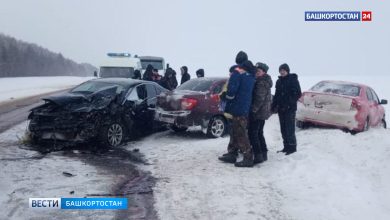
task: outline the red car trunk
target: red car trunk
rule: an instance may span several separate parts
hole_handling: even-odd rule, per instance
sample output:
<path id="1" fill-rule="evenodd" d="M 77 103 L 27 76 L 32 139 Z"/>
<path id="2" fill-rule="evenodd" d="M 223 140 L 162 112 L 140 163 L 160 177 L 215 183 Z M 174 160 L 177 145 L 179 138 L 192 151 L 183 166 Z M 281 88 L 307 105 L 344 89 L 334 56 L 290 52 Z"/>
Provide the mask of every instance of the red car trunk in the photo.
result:
<path id="1" fill-rule="evenodd" d="M 202 92 L 193 91 L 181 90 L 175 90 L 177 91 L 170 92 L 166 94 L 163 94 L 157 97 L 157 106 L 159 106 L 162 110 L 167 111 L 194 110 L 192 109 L 198 108 L 203 105 L 204 102 L 207 96 L 207 94 Z"/>
<path id="2" fill-rule="evenodd" d="M 155 117 L 155 120 L 168 124 L 174 131 L 183 131 L 192 126 L 201 126 L 203 131 L 207 133 L 211 137 L 219 137 L 226 133 L 227 127 L 227 122 L 220 107 L 219 93 L 222 91 L 222 87 L 226 82 L 227 78 L 204 78 L 200 79 L 193 79 L 185 83 L 175 90 L 176 91 L 163 93 L 157 97 L 157 105 Z"/>

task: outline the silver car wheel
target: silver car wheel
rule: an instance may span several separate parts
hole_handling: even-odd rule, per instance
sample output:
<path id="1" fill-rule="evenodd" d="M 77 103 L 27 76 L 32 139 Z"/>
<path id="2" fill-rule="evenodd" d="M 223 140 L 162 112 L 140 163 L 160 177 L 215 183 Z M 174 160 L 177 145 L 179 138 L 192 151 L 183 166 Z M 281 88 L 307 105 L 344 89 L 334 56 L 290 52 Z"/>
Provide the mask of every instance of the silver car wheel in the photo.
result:
<path id="1" fill-rule="evenodd" d="M 114 147 L 119 145 L 122 141 L 123 135 L 123 130 L 121 125 L 114 123 L 116 124 L 112 124 L 108 129 L 108 134 L 107 132 L 108 138 L 108 143 L 112 146 Z"/>
<path id="2" fill-rule="evenodd" d="M 217 118 L 219 119 L 214 119 L 211 126 L 211 132 L 213 136 L 218 137 L 222 136 L 224 132 L 225 128 L 225 124 L 222 120 L 222 119 Z"/>

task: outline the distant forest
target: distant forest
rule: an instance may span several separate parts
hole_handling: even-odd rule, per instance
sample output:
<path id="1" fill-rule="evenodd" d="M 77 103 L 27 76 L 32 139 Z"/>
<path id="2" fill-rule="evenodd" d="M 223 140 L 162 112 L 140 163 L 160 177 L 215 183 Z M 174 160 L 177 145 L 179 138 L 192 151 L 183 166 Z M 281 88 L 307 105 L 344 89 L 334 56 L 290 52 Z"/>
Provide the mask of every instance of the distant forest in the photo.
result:
<path id="1" fill-rule="evenodd" d="M 86 63 L 79 64 L 69 59 L 63 57 L 62 53 L 55 53 L 48 50 L 35 44 L 27 43 L 5 35 L 0 33 L 0 77 L 10 77 L 33 76 L 93 76 L 93 72 L 97 70 L 96 67 Z"/>

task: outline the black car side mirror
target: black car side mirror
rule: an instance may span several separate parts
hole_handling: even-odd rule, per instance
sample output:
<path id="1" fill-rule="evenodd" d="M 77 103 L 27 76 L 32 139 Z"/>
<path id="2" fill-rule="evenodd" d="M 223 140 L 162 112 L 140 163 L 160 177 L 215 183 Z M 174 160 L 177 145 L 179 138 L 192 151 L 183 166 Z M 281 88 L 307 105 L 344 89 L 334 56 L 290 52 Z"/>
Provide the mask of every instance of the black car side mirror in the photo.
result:
<path id="1" fill-rule="evenodd" d="M 389 102 L 387 100 L 383 99 L 380 101 L 381 106 L 382 105 L 385 105 Z"/>

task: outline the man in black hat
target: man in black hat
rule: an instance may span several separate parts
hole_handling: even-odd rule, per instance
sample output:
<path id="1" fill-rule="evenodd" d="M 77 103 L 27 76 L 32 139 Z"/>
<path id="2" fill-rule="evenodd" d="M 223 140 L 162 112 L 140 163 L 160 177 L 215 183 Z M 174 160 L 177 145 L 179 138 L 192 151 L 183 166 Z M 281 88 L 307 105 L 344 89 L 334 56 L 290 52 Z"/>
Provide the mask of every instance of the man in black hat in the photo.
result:
<path id="1" fill-rule="evenodd" d="M 301 95 L 301 90 L 297 74 L 290 73 L 290 67 L 286 64 L 282 64 L 279 69 L 280 76 L 276 83 L 276 89 L 272 104 L 272 110 L 274 113 L 278 113 L 280 123 L 280 127 L 282 135 L 284 148 L 278 152 L 282 152 L 288 155 L 296 152 L 297 144 L 295 133 L 295 119 L 297 107 L 297 102 Z"/>
<path id="2" fill-rule="evenodd" d="M 219 157 L 219 160 L 229 163 L 234 163 L 236 167 L 253 167 L 253 152 L 249 141 L 247 129 L 247 118 L 249 113 L 252 100 L 252 95 L 255 79 L 252 70 L 253 72 L 254 67 L 251 61 L 247 60 L 247 56 L 244 52 L 240 52 L 237 56 L 245 54 L 246 58 L 244 59 L 239 59 L 238 65 L 231 68 L 232 73 L 229 79 L 227 91 L 225 96 L 227 100 L 226 105 L 225 112 L 232 115 L 232 123 L 230 131 L 230 139 L 227 150 L 227 153 Z M 243 154 L 243 161 L 236 162 L 239 149 Z"/>

